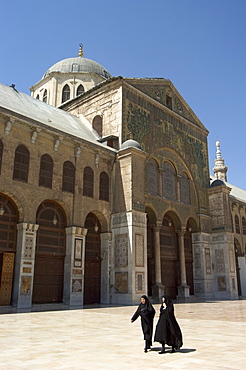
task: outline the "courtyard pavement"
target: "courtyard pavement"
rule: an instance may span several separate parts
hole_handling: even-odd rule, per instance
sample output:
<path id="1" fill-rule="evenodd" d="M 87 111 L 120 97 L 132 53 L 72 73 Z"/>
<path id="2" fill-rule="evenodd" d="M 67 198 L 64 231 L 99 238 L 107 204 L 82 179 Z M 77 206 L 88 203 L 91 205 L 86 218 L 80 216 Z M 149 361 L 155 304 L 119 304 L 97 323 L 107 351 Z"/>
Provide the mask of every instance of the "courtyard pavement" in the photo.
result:
<path id="1" fill-rule="evenodd" d="M 189 303 L 175 303 L 175 313 L 183 334 L 183 347 L 173 354 L 168 347 L 166 354 L 158 354 L 161 348 L 159 343 L 154 343 L 150 352 L 144 353 L 144 343 L 140 325 L 140 319 L 130 324 L 130 319 L 137 306 L 90 306 L 80 309 L 70 310 L 64 306 L 57 306 L 60 310 L 48 305 L 44 307 L 47 311 L 40 311 L 40 307 L 36 307 L 36 312 L 10 313 L 4 313 L 1 309 L 0 320 L 0 346 L 1 350 L 0 363 L 0 369 L 14 370 L 64 369 L 68 370 L 101 369 L 123 370 L 140 369 L 217 369 L 246 369 L 246 299 L 236 301 L 216 301 Z M 153 305 L 156 309 L 155 325 L 158 319 L 159 305 Z"/>

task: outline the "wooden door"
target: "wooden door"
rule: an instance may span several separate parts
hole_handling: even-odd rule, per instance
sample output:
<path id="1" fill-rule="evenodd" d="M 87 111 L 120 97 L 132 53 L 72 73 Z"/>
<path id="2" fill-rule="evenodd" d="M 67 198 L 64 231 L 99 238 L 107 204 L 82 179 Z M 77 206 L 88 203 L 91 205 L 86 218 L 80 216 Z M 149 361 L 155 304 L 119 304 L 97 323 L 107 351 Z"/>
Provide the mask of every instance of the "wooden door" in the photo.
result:
<path id="1" fill-rule="evenodd" d="M 66 220 L 62 209 L 57 204 L 47 201 L 39 206 L 37 213 L 37 224 L 39 224 L 39 228 L 37 233 L 36 248 L 34 273 L 33 294 L 32 299 L 34 303 L 45 303 L 62 302 L 63 298 L 64 266 L 64 262 L 66 253 L 65 232 Z"/>
<path id="2" fill-rule="evenodd" d="M 14 262 L 15 254 L 13 253 L 1 253 L 0 258 L 1 275 L 0 276 L 0 305 L 11 305 L 12 289 L 13 276 L 14 266 Z"/>
<path id="3" fill-rule="evenodd" d="M 84 304 L 100 303 L 101 272 L 101 259 L 100 236 L 100 225 L 98 220 L 95 215 L 89 214 L 86 219 L 85 226 L 88 230 L 87 232 L 85 244 L 85 261 L 84 284 Z"/>
<path id="4" fill-rule="evenodd" d="M 63 294 L 63 287 L 64 265 L 64 257 L 60 256 L 53 257 L 51 256 L 45 256 L 38 255 L 35 260 L 35 264 L 34 285 L 35 289 L 33 291 L 33 303 L 55 303 L 62 302 Z"/>
<path id="5" fill-rule="evenodd" d="M 164 292 L 172 298 L 176 298 L 178 291 L 178 253 L 177 236 L 173 227 L 174 226 L 169 226 L 170 220 L 163 218 L 163 224 L 160 230 L 160 240 L 161 262 L 161 275 L 162 283 L 165 288 Z"/>

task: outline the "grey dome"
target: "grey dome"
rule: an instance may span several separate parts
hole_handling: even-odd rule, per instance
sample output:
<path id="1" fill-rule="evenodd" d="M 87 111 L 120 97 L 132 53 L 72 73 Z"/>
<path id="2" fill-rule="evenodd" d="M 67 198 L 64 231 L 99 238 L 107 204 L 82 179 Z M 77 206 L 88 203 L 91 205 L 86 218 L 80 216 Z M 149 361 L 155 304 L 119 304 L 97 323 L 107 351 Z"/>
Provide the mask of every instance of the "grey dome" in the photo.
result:
<path id="1" fill-rule="evenodd" d="M 211 183 L 210 187 L 220 186 L 221 185 L 225 185 L 225 183 L 221 180 L 217 179 L 215 180 Z"/>
<path id="2" fill-rule="evenodd" d="M 47 76 L 52 72 L 71 73 L 95 73 L 107 79 L 111 77 L 111 75 L 103 66 L 96 62 L 89 59 L 84 58 L 80 57 L 75 57 L 73 58 L 68 58 L 58 62 L 49 68 L 45 73 L 43 77 L 43 78 Z"/>
<path id="3" fill-rule="evenodd" d="M 142 150 L 142 149 L 140 145 L 137 141 L 130 139 L 128 140 L 123 143 L 122 144 L 120 150 L 121 150 L 132 147 L 137 149 Z"/>

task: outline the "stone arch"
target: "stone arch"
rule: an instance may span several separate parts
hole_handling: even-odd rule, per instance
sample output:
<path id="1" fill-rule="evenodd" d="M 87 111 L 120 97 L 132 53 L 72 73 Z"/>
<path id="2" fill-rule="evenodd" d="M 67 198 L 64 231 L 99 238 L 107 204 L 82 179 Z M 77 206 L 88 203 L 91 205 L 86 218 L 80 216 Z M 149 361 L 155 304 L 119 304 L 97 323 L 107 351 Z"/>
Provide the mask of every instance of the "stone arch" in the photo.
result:
<path id="1" fill-rule="evenodd" d="M 38 206 L 36 213 L 36 222 L 39 226 L 37 233 L 35 259 L 33 291 L 33 303 L 45 303 L 62 302 L 63 298 L 64 278 L 64 265 L 66 253 L 66 231 L 67 221 L 65 213 L 62 207 L 57 202 L 46 200 Z"/>

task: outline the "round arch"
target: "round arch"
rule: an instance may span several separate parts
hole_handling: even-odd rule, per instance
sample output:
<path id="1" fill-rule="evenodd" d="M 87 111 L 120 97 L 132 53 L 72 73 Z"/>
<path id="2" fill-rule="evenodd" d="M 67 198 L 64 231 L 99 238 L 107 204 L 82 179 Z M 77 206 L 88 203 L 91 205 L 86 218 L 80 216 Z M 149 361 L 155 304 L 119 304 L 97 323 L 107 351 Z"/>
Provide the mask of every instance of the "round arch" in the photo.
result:
<path id="1" fill-rule="evenodd" d="M 155 233 L 154 229 L 153 229 L 156 224 L 157 218 L 155 211 L 151 208 L 150 207 L 146 207 L 145 211 L 147 215 L 147 273 L 148 291 L 148 295 L 152 297 L 152 286 L 154 286 L 155 282 Z"/>
<path id="2" fill-rule="evenodd" d="M 17 207 L 13 200 L 9 197 L 4 194 L 0 193 L 0 305 L 10 305 L 12 297 L 12 287 L 14 270 L 15 256 L 17 248 L 17 224 L 19 219 L 19 215 Z"/>
<path id="3" fill-rule="evenodd" d="M 67 223 L 65 212 L 59 204 L 49 200 L 45 200 L 39 206 L 36 215 L 36 222 L 39 226 L 37 233 L 35 260 L 34 276 L 33 291 L 33 303 L 45 303 L 62 302 L 63 298 L 64 267 L 64 263 L 66 252 L 66 234 L 65 230 Z"/>
<path id="4" fill-rule="evenodd" d="M 101 249 L 100 234 L 102 230 L 102 226 L 100 220 L 98 216 L 100 213 L 91 212 L 86 216 L 85 223 L 85 227 L 87 230 L 85 241 L 85 253 L 84 276 L 84 304 L 100 303 L 101 287 Z"/>

